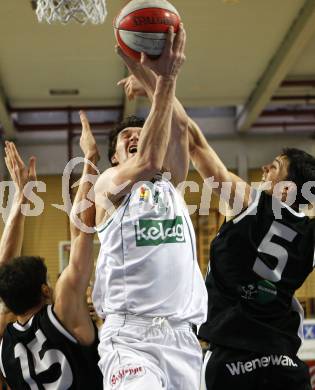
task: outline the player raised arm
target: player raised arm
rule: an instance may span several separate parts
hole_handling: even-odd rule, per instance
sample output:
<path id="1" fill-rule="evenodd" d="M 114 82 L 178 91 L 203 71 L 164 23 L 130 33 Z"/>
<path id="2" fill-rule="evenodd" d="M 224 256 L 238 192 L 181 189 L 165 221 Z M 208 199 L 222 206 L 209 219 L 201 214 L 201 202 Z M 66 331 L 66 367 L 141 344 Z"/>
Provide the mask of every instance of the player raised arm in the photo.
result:
<path id="1" fill-rule="evenodd" d="M 94 264 L 93 257 L 93 233 L 88 232 L 95 224 L 95 204 L 87 198 L 93 185 L 90 179 L 88 181 L 88 175 L 97 175 L 96 166 L 99 159 L 99 155 L 95 140 L 85 114 L 80 111 L 80 117 L 82 125 L 82 133 L 80 141 L 80 145 L 84 154 L 85 160 L 83 172 L 78 190 L 73 204 L 72 213 L 79 213 L 82 224 L 89 228 L 87 232 L 74 225 L 71 217 L 71 247 L 69 264 L 63 272 L 57 282 L 55 290 L 55 303 L 54 310 L 58 318 L 69 331 L 71 331 L 81 344 L 86 345 L 92 344 L 96 336 L 86 300 L 86 293 L 92 273 Z M 90 207 L 80 210 L 83 201 L 86 207 L 89 203 Z"/>
<path id="2" fill-rule="evenodd" d="M 171 102 L 174 100 L 177 75 L 185 59 L 184 53 L 185 39 L 185 33 L 182 27 L 176 37 L 172 27 L 168 33 L 165 47 L 162 54 L 157 60 L 153 61 L 143 57 L 142 62 L 153 70 L 157 75 L 156 87 L 154 93 L 151 109 L 148 117 L 141 131 L 136 153 L 133 157 L 106 171 L 102 176 L 102 188 L 108 198 L 113 201 L 119 201 L 132 187 L 136 182 L 144 180 L 151 180 L 157 172 L 161 171 L 169 142 L 172 116 L 173 108 Z M 122 185 L 128 183 L 122 191 L 115 195 L 118 186 Z"/>
<path id="3" fill-rule="evenodd" d="M 188 173 L 189 165 L 188 134 L 188 118 L 184 110 L 182 113 L 181 106 L 173 105 L 172 126 L 170 138 L 167 150 L 163 164 L 163 167 L 171 172 L 171 180 L 176 185 L 186 179 Z M 125 55 L 123 51 L 118 46 L 117 50 L 118 54 L 122 57 L 129 70 L 135 76 L 123 79 L 117 84 L 124 86 L 127 97 L 131 100 L 135 95 L 140 96 L 148 96 L 151 102 L 153 101 L 154 92 L 156 87 L 156 76 L 146 65 L 147 58 L 142 52 L 142 58 L 146 59 L 140 63 Z M 184 39 L 181 44 L 185 47 L 186 35 L 184 29 Z"/>
<path id="4" fill-rule="evenodd" d="M 229 171 L 217 154 L 209 144 L 198 125 L 190 118 L 188 126 L 189 130 L 189 150 L 192 162 L 195 168 L 204 179 L 211 177 L 213 177 L 215 182 L 219 184 L 214 190 L 218 195 L 222 195 L 221 190 L 223 183 L 231 183 L 231 192 L 225 200 L 230 207 L 232 207 L 235 199 L 243 203 L 243 208 L 247 208 L 250 198 L 250 186 L 239 177 L 233 173 Z M 245 186 L 245 192 L 243 192 L 241 188 Z M 238 183 L 243 183 L 243 184 L 238 187 Z"/>
<path id="5" fill-rule="evenodd" d="M 18 152 L 13 142 L 5 142 L 5 162 L 15 187 L 15 192 L 13 202 L 4 230 L 0 243 L 0 264 L 1 266 L 15 257 L 20 256 L 24 234 L 25 215 L 21 211 L 21 205 L 28 203 L 24 189 L 26 184 L 31 181 L 36 181 L 35 157 L 31 157 L 28 166 L 25 165 Z"/>
<path id="6" fill-rule="evenodd" d="M 247 207 L 250 195 L 250 187 L 241 178 L 229 171 L 217 154 L 209 144 L 198 125 L 192 119 L 188 117 L 181 103 L 175 97 L 174 104 L 174 112 L 181 122 L 188 121 L 189 149 L 190 157 L 195 168 L 204 179 L 213 177 L 218 186 L 213 188 L 214 192 L 221 196 L 222 183 L 227 182 L 231 182 L 231 194 L 225 199 L 228 204 L 233 207 L 235 196 L 239 196 L 239 200 L 243 202 L 243 207 Z M 139 64 L 136 69 L 132 69 L 133 75 L 121 80 L 118 84 L 123 86 L 128 99 L 132 99 L 136 96 L 148 96 L 150 99 L 156 81 L 153 73 L 148 69 L 144 69 L 139 73 Z M 240 192 L 237 191 L 237 183 L 242 183 L 245 188 L 245 198 L 240 186 Z"/>
<path id="7" fill-rule="evenodd" d="M 5 264 L 14 258 L 20 256 L 24 234 L 25 215 L 21 212 L 21 206 L 29 202 L 25 195 L 25 185 L 30 181 L 36 181 L 35 157 L 32 157 L 29 162 L 29 166 L 26 166 L 22 160 L 13 142 L 5 142 L 5 162 L 15 187 L 15 192 L 12 206 L 11 207 L 0 242 L 0 266 Z M 14 320 L 15 316 L 8 310 L 2 301 L 0 303 L 0 338 L 2 338 L 3 333 L 8 323 Z"/>

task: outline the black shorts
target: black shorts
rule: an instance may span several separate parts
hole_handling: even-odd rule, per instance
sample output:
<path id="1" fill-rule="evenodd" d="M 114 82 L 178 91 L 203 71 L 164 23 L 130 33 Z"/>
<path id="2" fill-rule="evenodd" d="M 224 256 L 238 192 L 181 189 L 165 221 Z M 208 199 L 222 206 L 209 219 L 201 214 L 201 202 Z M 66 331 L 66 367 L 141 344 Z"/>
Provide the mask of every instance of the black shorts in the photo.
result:
<path id="1" fill-rule="evenodd" d="M 311 390 L 310 377 L 307 365 L 295 356 L 289 356 L 281 354 L 262 354 L 255 352 L 243 351 L 220 347 L 215 347 L 213 350 L 208 352 L 205 358 L 205 377 L 207 390 L 271 390 Z"/>

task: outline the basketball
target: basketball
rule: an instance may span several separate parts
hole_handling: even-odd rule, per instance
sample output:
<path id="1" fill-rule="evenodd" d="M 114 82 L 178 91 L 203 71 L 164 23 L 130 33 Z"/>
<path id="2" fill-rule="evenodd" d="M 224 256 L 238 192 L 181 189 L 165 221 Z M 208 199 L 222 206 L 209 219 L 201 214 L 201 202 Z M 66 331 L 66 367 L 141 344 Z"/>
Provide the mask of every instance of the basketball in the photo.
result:
<path id="1" fill-rule="evenodd" d="M 179 14 L 175 7 L 166 0 L 132 0 L 123 8 L 114 21 L 114 29 L 117 41 L 122 50 L 129 56 L 139 61 L 142 52 L 154 57 L 159 56 L 164 48 L 166 34 L 170 26 L 174 26 L 174 33 L 178 31 L 180 20 Z"/>

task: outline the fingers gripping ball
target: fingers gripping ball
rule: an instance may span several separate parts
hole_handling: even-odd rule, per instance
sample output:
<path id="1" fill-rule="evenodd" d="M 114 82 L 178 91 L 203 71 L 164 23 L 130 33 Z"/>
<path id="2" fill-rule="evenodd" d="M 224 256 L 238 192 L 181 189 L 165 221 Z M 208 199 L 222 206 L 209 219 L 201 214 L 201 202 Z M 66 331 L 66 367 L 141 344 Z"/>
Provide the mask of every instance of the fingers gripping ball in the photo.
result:
<path id="1" fill-rule="evenodd" d="M 142 52 L 154 57 L 160 55 L 164 47 L 166 34 L 170 26 L 174 26 L 174 32 L 177 33 L 180 22 L 180 17 L 174 6 L 165 0 L 132 0 L 123 8 L 114 21 L 114 28 L 117 41 L 122 50 L 129 56 L 139 61 Z"/>

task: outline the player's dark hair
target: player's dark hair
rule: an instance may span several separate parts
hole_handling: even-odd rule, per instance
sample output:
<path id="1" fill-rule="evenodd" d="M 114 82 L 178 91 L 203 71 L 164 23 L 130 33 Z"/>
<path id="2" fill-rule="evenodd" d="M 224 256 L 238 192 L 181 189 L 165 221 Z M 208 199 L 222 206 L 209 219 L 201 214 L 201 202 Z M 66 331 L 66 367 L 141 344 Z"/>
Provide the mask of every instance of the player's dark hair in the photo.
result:
<path id="1" fill-rule="evenodd" d="M 21 256 L 14 259 L 8 263 L 0 267 L 0 297 L 11 312 L 17 315 L 21 315 L 41 303 L 42 296 L 42 292 L 41 288 L 43 284 L 47 284 L 47 269 L 43 259 L 39 257 Z"/>
<path id="2" fill-rule="evenodd" d="M 286 156 L 289 162 L 287 180 L 295 183 L 297 187 L 296 205 L 305 204 L 309 202 L 303 197 L 302 192 L 302 188 L 304 184 L 309 181 L 315 181 L 315 158 L 311 155 L 299 149 L 293 148 L 284 148 L 282 154 Z"/>
<path id="3" fill-rule="evenodd" d="M 109 137 L 108 158 L 112 166 L 118 165 L 112 162 L 111 160 L 114 155 L 116 151 L 117 139 L 120 132 L 125 129 L 129 127 L 140 127 L 142 128 L 145 122 L 145 120 L 136 116 L 129 116 L 121 122 L 110 132 Z"/>

